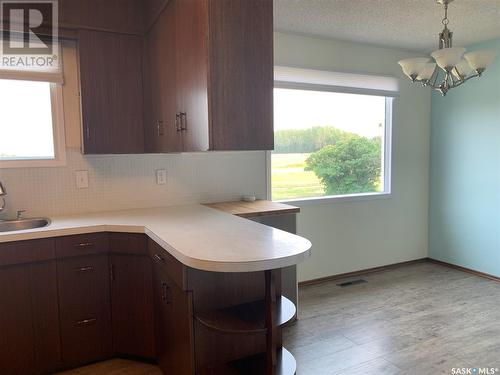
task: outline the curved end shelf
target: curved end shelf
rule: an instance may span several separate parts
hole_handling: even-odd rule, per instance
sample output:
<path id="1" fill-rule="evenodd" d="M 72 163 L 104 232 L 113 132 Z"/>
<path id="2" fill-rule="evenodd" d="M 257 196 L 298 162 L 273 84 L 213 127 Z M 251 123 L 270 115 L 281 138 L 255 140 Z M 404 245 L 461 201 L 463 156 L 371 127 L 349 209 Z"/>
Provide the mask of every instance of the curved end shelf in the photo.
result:
<path id="1" fill-rule="evenodd" d="M 282 296 L 281 300 L 278 304 L 278 317 L 277 326 L 282 326 L 288 323 L 294 319 L 297 311 L 294 303 L 286 297 Z"/>
<path id="2" fill-rule="evenodd" d="M 195 320 L 207 328 L 213 330 L 227 333 L 242 334 L 253 334 L 266 333 L 267 331 L 265 316 L 265 300 L 260 300 L 254 302 L 242 304 L 226 308 L 200 313 L 195 316 Z M 282 295 L 281 298 L 277 303 L 277 316 L 275 325 L 279 327 L 291 321 L 295 316 L 296 312 L 296 308 L 292 301 Z"/>

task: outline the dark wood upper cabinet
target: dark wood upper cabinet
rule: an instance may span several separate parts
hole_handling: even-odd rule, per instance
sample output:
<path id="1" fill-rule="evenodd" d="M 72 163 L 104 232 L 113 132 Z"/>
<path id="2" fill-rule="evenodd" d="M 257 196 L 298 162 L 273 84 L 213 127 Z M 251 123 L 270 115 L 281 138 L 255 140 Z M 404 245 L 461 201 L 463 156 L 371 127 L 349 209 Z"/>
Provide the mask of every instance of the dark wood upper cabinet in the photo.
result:
<path id="1" fill-rule="evenodd" d="M 152 28 L 146 35 L 148 65 L 145 63 L 146 97 L 153 101 L 146 100 L 146 113 L 145 126 L 148 142 L 146 148 L 148 152 L 204 151 L 211 150 L 261 150 L 273 148 L 273 9 L 271 0 L 246 1 L 242 0 L 170 0 Z"/>
<path id="2" fill-rule="evenodd" d="M 207 53 L 208 43 L 208 0 L 173 0 L 171 5 L 175 8 L 176 42 L 175 54 L 177 63 L 176 86 L 179 119 L 184 151 L 204 151 L 209 149 L 209 106 Z"/>
<path id="3" fill-rule="evenodd" d="M 273 0 L 90 0 L 86 2 L 74 0 L 62 0 L 60 7 L 61 27 L 65 30 L 77 30 L 80 64 L 80 76 L 83 129 L 83 153 L 88 154 L 127 154 L 222 150 L 260 150 L 273 149 Z"/>
<path id="4" fill-rule="evenodd" d="M 209 146 L 208 121 L 207 60 L 206 54 L 207 50 L 206 39 L 207 22 L 206 1 L 170 0 L 146 36 L 146 59 L 144 75 L 145 81 L 145 128 L 147 152 L 175 152 L 208 150 Z"/>
<path id="5" fill-rule="evenodd" d="M 209 45 L 210 141 L 212 150 L 269 150 L 274 148 L 273 119 L 273 97 L 274 75 L 273 42 L 273 0 L 209 0 L 209 16 L 210 22 Z"/>
<path id="6" fill-rule="evenodd" d="M 131 154 L 144 152 L 143 109 L 142 52 L 143 38 L 138 36 L 87 30 L 80 30 L 78 34 L 78 45 L 79 49 L 81 97 L 83 128 L 83 153 L 88 154 Z"/>
<path id="7" fill-rule="evenodd" d="M 175 6 L 168 6 L 160 15 L 157 22 L 155 22 L 145 38 L 144 72 L 145 146 L 146 152 L 183 152 L 183 139 L 180 133 L 178 118 L 176 118 L 178 104 L 176 89 L 176 56 L 174 52 L 176 47 Z"/>

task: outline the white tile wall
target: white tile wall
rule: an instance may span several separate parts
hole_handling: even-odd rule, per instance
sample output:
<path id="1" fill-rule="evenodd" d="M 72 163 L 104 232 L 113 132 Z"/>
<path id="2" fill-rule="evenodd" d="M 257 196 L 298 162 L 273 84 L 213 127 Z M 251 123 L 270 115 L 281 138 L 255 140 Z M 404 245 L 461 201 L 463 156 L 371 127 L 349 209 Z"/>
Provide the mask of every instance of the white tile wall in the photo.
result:
<path id="1" fill-rule="evenodd" d="M 243 195 L 254 195 L 260 198 L 265 198 L 266 189 L 265 162 L 265 152 L 225 152 L 155 155 L 82 156 L 78 150 L 68 149 L 67 166 L 55 168 L 34 168 L 0 169 L 0 180 L 8 191 L 6 211 L 0 215 L 0 219 L 13 216 L 17 210 L 28 209 L 27 216 L 35 216 L 42 215 L 51 216 L 67 214 L 171 205 L 185 203 L 220 201 L 238 199 Z M 76 170 L 89 170 L 89 189 L 76 189 L 75 174 Z M 167 185 L 157 185 L 155 174 L 156 169 L 167 169 Z"/>

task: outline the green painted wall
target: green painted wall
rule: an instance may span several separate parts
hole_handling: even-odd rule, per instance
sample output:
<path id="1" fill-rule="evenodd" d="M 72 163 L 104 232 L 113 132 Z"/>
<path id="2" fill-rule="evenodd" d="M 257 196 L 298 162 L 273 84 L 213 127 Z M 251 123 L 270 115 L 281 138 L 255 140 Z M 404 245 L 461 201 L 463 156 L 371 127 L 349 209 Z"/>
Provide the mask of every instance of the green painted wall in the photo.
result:
<path id="1" fill-rule="evenodd" d="M 429 228 L 429 257 L 497 276 L 500 276 L 500 39 L 470 46 L 467 50 L 492 49 L 497 50 L 497 58 L 481 78 L 472 80 L 462 87 L 450 91 L 447 97 L 443 98 L 437 93 L 432 96 L 431 124 L 430 193 Z"/>

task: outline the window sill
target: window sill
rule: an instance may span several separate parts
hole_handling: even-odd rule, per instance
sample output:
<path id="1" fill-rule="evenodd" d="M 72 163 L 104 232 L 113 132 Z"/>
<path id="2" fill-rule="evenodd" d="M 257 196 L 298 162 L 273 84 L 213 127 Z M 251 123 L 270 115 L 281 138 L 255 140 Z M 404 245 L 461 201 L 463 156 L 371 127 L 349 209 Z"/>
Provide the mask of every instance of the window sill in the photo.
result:
<path id="1" fill-rule="evenodd" d="M 29 168 L 52 167 L 62 167 L 66 166 L 66 161 L 65 157 L 60 159 L 47 159 L 27 160 L 29 159 L 21 160 L 8 160 L 0 161 L 0 169 L 23 168 Z"/>
<path id="2" fill-rule="evenodd" d="M 348 195 L 330 196 L 322 197 L 304 198 L 296 199 L 278 200 L 274 202 L 288 204 L 293 204 L 306 206 L 311 205 L 321 205 L 338 203 L 367 201 L 383 199 L 389 199 L 392 197 L 392 193 L 388 192 L 384 192 L 380 193 L 372 193 L 358 194 Z"/>

